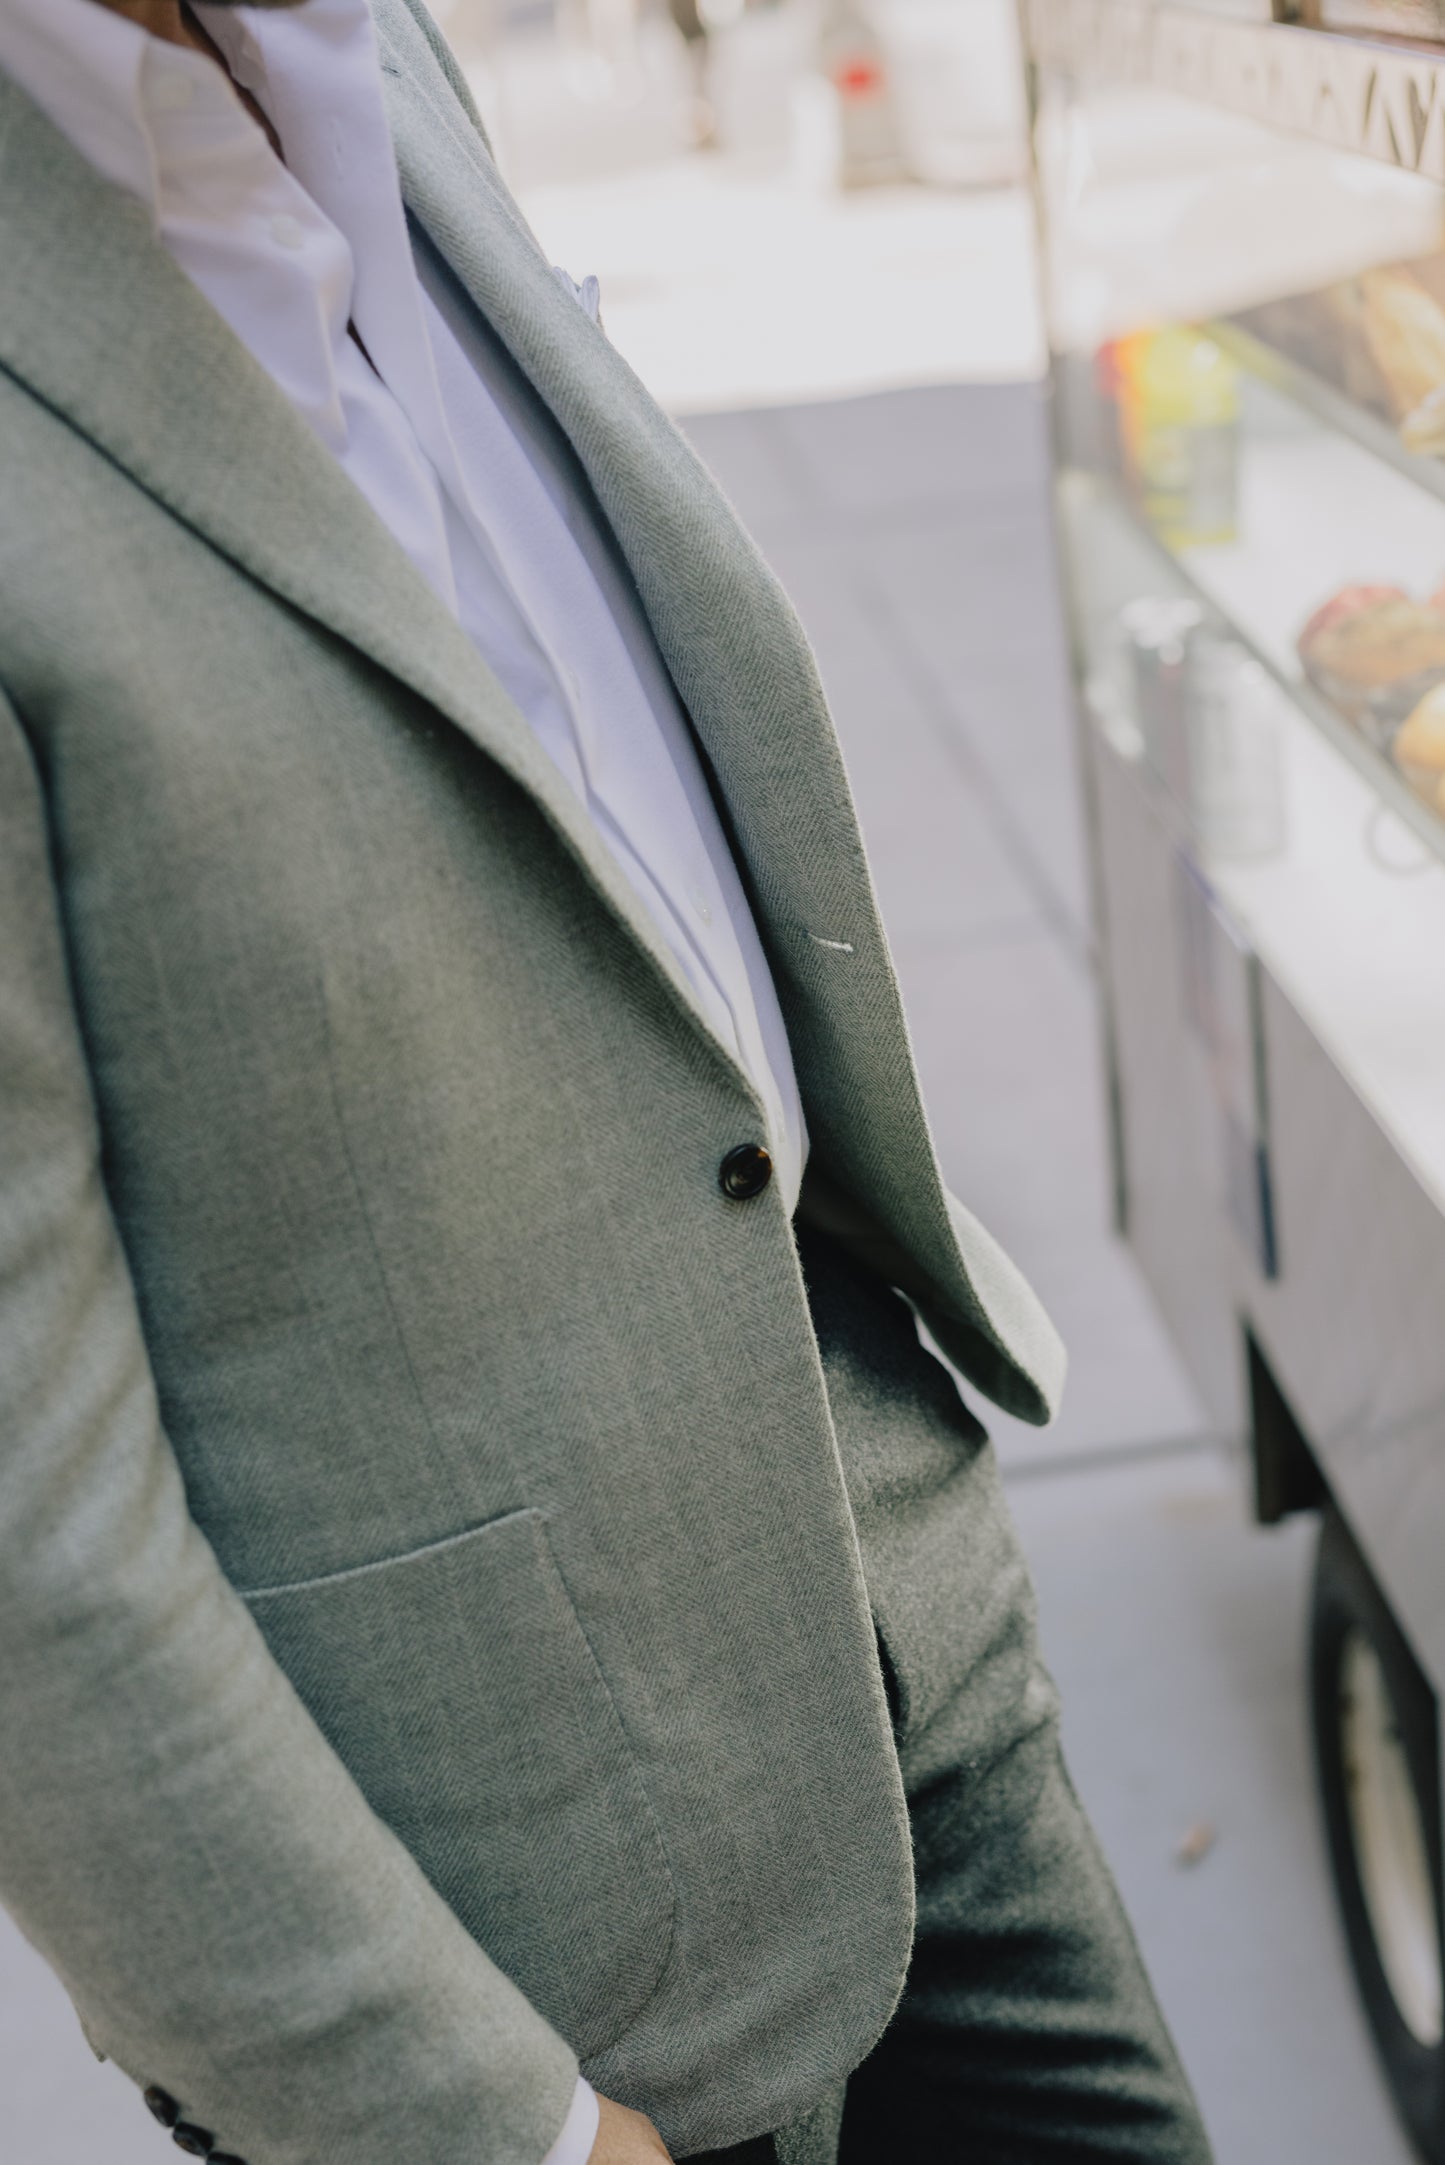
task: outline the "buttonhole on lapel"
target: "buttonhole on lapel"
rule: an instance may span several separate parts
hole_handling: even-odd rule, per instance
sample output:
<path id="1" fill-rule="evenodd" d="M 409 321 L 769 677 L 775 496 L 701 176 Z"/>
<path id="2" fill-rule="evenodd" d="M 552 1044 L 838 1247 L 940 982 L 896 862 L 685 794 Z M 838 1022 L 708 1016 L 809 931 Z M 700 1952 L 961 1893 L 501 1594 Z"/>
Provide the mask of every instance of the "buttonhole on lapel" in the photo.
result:
<path id="1" fill-rule="evenodd" d="M 849 954 L 856 952 L 854 943 L 826 938 L 811 932 L 808 936 L 814 943 L 827 950 Z"/>

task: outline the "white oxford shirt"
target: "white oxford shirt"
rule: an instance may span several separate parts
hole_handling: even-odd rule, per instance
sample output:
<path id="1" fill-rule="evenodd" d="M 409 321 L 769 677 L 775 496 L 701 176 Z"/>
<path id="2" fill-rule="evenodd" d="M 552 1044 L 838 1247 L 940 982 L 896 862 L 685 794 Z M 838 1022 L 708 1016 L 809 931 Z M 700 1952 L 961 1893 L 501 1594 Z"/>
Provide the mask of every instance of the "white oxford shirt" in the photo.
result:
<path id="1" fill-rule="evenodd" d="M 223 73 L 205 55 L 158 40 L 94 0 L 5 0 L 0 9 L 0 63 L 104 177 L 148 205 L 162 244 L 314 429 L 460 623 L 587 809 L 682 969 L 701 1013 L 760 1095 L 784 1201 L 795 1206 L 808 1144 L 776 990 L 690 728 L 633 594 L 602 586 L 529 452 L 417 280 L 385 110 L 369 0 L 309 0 L 293 9 L 194 7 L 234 76 L 266 113 L 285 151 L 283 164 Z M 581 2077 L 568 2119 L 544 2165 L 584 2165 L 596 2136 L 597 2100 Z M 594 313 L 596 286 L 567 284 Z"/>

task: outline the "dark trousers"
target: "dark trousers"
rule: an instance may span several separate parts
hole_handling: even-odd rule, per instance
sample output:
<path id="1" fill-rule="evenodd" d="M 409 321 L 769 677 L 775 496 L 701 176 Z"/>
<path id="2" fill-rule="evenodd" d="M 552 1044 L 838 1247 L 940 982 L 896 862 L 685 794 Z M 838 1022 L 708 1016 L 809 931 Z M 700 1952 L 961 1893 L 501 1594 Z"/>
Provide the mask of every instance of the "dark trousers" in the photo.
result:
<path id="1" fill-rule="evenodd" d="M 832 1397 L 851 1411 L 838 1436 L 895 1701 L 899 1756 L 910 1805 L 918 1892 L 917 1936 L 904 1994 L 888 2031 L 846 2084 L 839 2135 L 837 2105 L 776 2136 L 713 2155 L 734 2165 L 1044 2165 L 1136 2160 L 1136 2165 L 1209 2165 L 1209 2146 L 1113 1883 L 1059 1754 L 1056 1694 L 1038 1657 L 1032 1596 L 991 1451 L 944 1369 L 920 1348 L 909 1310 L 828 1244 L 804 1234 L 803 1259 L 826 1376 L 848 1383 Z"/>

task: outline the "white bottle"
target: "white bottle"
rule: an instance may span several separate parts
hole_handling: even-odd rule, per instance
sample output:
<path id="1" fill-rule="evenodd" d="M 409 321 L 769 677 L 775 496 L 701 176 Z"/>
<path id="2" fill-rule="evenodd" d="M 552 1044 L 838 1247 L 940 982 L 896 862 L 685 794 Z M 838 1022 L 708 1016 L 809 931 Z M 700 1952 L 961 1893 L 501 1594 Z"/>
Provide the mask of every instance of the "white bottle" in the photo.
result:
<path id="1" fill-rule="evenodd" d="M 1283 850 L 1286 838 L 1281 737 L 1281 703 L 1285 696 L 1262 665 L 1231 639 L 1199 638 L 1191 646 L 1189 676 L 1189 809 L 1203 859 L 1258 860 Z"/>

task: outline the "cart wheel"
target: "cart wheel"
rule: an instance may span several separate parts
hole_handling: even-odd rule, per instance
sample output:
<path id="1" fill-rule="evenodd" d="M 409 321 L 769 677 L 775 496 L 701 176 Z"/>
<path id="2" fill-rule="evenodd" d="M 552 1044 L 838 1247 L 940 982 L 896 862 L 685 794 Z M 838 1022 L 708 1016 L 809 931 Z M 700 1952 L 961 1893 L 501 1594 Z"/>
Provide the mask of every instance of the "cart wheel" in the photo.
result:
<path id="1" fill-rule="evenodd" d="M 1313 1596 L 1311 1667 L 1316 1761 L 1332 1867 L 1355 1975 L 1395 2102 L 1420 2154 L 1434 2165 L 1445 2159 L 1445 2009 L 1442 1998 L 1440 1791 L 1435 1696 L 1338 1512 L 1330 1510 L 1322 1523 Z"/>

